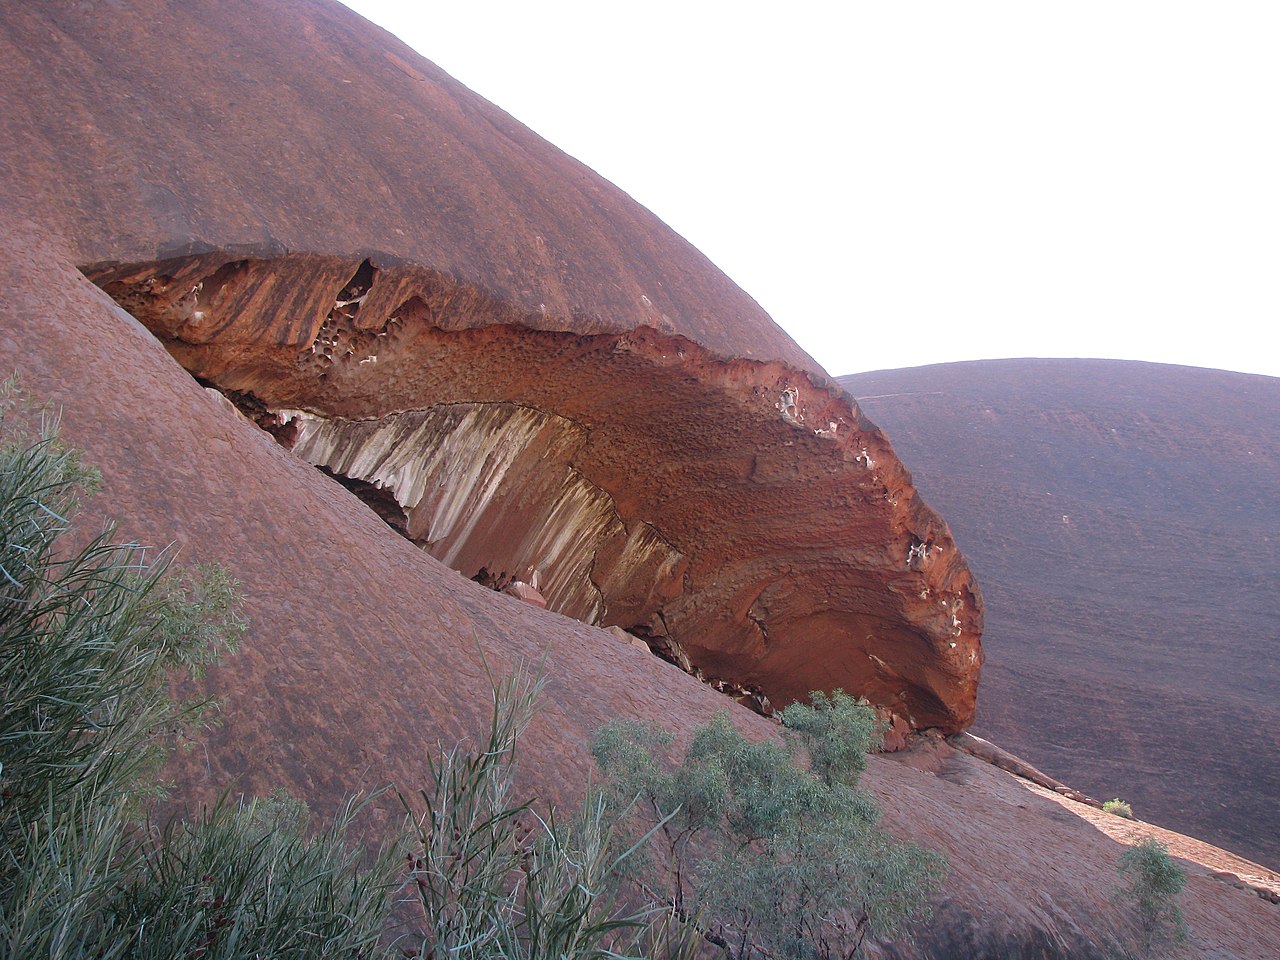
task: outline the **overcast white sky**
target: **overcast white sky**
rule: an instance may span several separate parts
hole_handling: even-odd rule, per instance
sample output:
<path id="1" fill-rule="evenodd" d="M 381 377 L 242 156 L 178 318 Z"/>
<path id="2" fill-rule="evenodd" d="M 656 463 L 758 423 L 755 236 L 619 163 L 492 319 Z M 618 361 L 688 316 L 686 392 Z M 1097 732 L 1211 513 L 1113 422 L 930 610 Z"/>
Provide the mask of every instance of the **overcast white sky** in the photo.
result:
<path id="1" fill-rule="evenodd" d="M 1214 367 L 1280 376 L 1280 4 L 1272 2 L 958 2 L 951 0 L 812 2 L 509 2 L 345 0 L 469 86 L 631 194 L 707 254 L 833 374 L 978 358 L 1034 356 L 1115 357 Z"/>

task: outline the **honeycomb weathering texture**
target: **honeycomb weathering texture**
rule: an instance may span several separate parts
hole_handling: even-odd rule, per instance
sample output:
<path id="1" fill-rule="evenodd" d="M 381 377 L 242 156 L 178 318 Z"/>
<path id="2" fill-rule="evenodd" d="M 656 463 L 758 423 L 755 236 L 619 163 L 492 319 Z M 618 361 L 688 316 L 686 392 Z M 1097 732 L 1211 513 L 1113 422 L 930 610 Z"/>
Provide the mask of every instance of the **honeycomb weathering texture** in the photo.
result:
<path id="1" fill-rule="evenodd" d="M 474 290 L 450 288 L 438 275 L 302 257 L 217 263 L 205 258 L 90 270 L 89 276 L 154 331 L 189 371 L 234 397 L 305 460 L 380 494 L 402 533 L 468 576 L 500 581 L 537 579 L 551 609 L 600 626 L 615 625 L 676 644 L 704 674 L 755 690 L 784 705 L 816 689 L 845 688 L 894 710 L 914 726 L 959 729 L 972 719 L 980 661 L 981 601 L 944 524 L 920 501 L 883 435 L 830 383 L 782 363 L 720 358 L 686 338 L 643 327 L 621 334 L 534 330 Z"/>
<path id="2" fill-rule="evenodd" d="M 0 130 L 8 209 L 57 239 L 63 253 L 161 339 L 180 363 L 336 477 L 423 547 L 480 579 L 538 577 L 555 611 L 672 640 L 709 676 L 757 688 L 780 704 L 816 688 L 846 687 L 891 707 L 918 726 L 964 727 L 972 719 L 980 659 L 981 600 L 942 520 L 920 500 L 885 439 L 823 371 L 740 288 L 646 209 L 388 35 L 333 2 L 131 0 L 130 4 L 13 4 L 0 19 Z M 387 449 L 386 436 L 413 438 L 409 448 Z"/>

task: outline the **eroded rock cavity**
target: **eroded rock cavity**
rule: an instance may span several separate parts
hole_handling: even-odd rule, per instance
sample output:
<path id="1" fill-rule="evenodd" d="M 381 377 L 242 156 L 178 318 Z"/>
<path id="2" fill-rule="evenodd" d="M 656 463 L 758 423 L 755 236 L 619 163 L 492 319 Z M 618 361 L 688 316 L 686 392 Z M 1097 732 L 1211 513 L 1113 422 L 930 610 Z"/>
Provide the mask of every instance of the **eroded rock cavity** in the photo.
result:
<path id="1" fill-rule="evenodd" d="M 642 519 L 623 523 L 609 494 L 583 477 L 572 462 L 588 441 L 586 430 L 569 420 L 531 408 L 499 403 L 459 403 L 367 420 L 328 419 L 303 411 L 281 410 L 278 421 L 298 425 L 292 448 L 297 455 L 340 476 L 366 482 L 391 494 L 405 515 L 405 535 L 462 574 L 500 587 L 514 580 L 534 584 L 554 611 L 594 624 L 644 624 L 664 602 L 681 593 L 685 558 Z"/>
<path id="2" fill-rule="evenodd" d="M 899 714 L 913 727 L 962 728 L 971 722 L 980 662 L 981 600 L 943 522 L 919 498 L 885 438 L 835 385 L 780 363 L 715 357 L 691 340 L 646 327 L 619 332 L 589 318 L 518 315 L 508 303 L 432 270 L 309 256 L 239 260 L 207 254 L 150 264 L 89 267 L 85 272 L 157 335 L 192 374 L 216 387 L 301 457 L 337 477 L 406 536 L 465 575 L 489 582 L 535 581 L 552 610 L 601 626 L 618 625 L 679 653 L 700 671 L 784 705 L 814 689 L 843 687 Z"/>

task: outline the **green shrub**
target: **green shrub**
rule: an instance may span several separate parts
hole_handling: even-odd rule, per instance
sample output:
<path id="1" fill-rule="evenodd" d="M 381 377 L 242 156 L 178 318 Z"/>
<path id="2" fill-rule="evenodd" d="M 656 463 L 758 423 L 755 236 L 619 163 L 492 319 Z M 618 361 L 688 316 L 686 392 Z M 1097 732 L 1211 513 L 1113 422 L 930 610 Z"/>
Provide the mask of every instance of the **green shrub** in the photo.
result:
<path id="1" fill-rule="evenodd" d="M 1151 955 L 1155 950 L 1164 949 L 1185 941 L 1187 932 L 1181 909 L 1177 901 L 1186 881 L 1186 874 L 1173 860 L 1164 844 L 1154 838 L 1146 837 L 1127 849 L 1121 856 L 1118 869 L 1122 877 L 1128 881 L 1122 892 L 1123 898 L 1133 906 L 1138 915 L 1142 949 L 1145 955 Z"/>
<path id="2" fill-rule="evenodd" d="M 650 725 L 617 721 L 600 730 L 593 748 L 611 798 L 621 809 L 634 809 L 650 832 L 652 865 L 642 885 L 736 960 L 754 957 L 803 958 L 856 957 L 866 939 L 899 932 L 910 918 L 927 913 L 929 896 L 941 885 L 946 860 L 916 844 L 896 842 L 877 827 L 879 808 L 857 784 L 877 728 L 872 712 L 838 690 L 832 696 L 814 693 L 812 705 L 794 704 L 782 712 L 786 743 L 747 741 L 722 710 L 708 725 L 697 728 L 682 759 L 669 757 L 672 735 Z"/>
<path id="3" fill-rule="evenodd" d="M 143 865 L 119 898 L 120 922 L 125 929 L 136 932 L 129 955 L 136 960 L 166 960 L 173 957 L 230 958 L 368 958 L 380 950 L 395 869 L 388 856 L 367 870 L 363 851 L 346 840 L 349 829 L 362 804 L 353 799 L 317 833 L 309 832 L 306 806 L 285 796 L 217 805 L 196 821 L 174 821 L 144 847 Z"/>
<path id="4" fill-rule="evenodd" d="M 528 802 L 515 803 L 512 790 L 517 741 L 531 718 L 542 682 L 521 671 L 494 688 L 493 710 L 487 742 L 474 751 L 458 746 L 432 757 L 431 772 L 416 801 L 401 798 L 415 825 L 411 880 L 421 907 L 425 931 L 418 957 L 483 958 L 593 958 L 668 955 L 679 950 L 679 935 L 650 904 L 629 904 L 622 891 L 632 850 L 619 847 L 612 812 L 599 796 L 590 794 L 577 814 L 565 821 L 553 812 L 541 817 Z"/>
<path id="5" fill-rule="evenodd" d="M 1103 811 L 1114 815 L 1128 819 L 1134 819 L 1133 811 L 1130 804 L 1118 798 L 1103 802 L 1102 807 Z"/>
<path id="6" fill-rule="evenodd" d="M 203 703 L 173 703 L 166 691 L 176 673 L 194 674 L 232 646 L 242 630 L 233 581 L 217 569 L 165 575 L 165 563 L 150 563 L 141 547 L 116 543 L 111 527 L 78 549 L 72 527 L 78 505 L 97 479 L 58 439 L 56 419 L 25 406 L 10 383 L 0 390 L 0 749 L 0 956 L 58 958 L 307 958 L 368 956 L 382 929 L 391 878 L 385 858 L 366 871 L 344 841 L 353 806 L 317 838 L 304 836 L 299 808 L 276 801 L 219 806 L 200 820 L 152 832 L 141 823 L 145 800 L 158 793 L 155 775 L 174 734 L 200 721 Z"/>

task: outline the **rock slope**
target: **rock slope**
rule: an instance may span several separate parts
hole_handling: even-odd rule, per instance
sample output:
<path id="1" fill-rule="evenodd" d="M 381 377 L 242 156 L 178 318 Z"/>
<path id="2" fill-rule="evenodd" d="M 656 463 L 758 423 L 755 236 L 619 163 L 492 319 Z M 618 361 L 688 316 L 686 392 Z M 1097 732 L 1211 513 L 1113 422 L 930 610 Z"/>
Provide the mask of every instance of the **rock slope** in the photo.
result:
<path id="1" fill-rule="evenodd" d="M 1280 610 L 1275 585 L 1280 579 L 1280 379 L 1166 365 L 1096 360 L 1012 360 L 963 363 L 855 375 L 841 380 L 890 432 L 924 493 L 945 512 L 986 587 L 988 660 L 979 707 L 978 730 L 1056 777 L 1100 797 L 1124 796 L 1142 816 L 1213 841 L 1270 865 L 1280 866 L 1280 660 L 1274 653 Z"/>
<path id="2" fill-rule="evenodd" d="M 127 535 L 171 547 L 182 562 L 217 561 L 243 580 L 251 628 L 239 651 L 209 673 L 206 688 L 225 699 L 220 724 L 203 743 L 178 755 L 171 773 L 188 803 L 212 800 L 226 787 L 261 794 L 283 787 L 327 813 L 349 792 L 388 782 L 413 788 L 436 744 L 481 733 L 488 687 L 482 653 L 499 672 L 519 659 L 544 660 L 551 683 L 525 743 L 522 783 L 531 794 L 568 803 L 592 768 L 587 748 L 595 727 L 617 715 L 652 720 L 685 730 L 725 706 L 725 698 L 669 664 L 599 629 L 494 592 L 468 580 L 395 533 L 356 497 L 289 453 L 222 400 L 196 384 L 146 331 L 80 275 L 53 242 L 0 232 L 0 360 L 21 370 L 28 389 L 63 406 L 65 434 L 102 467 L 104 492 L 91 509 L 125 518 Z M 918 932 L 917 944 L 886 947 L 888 956 L 934 960 L 1105 957 L 1109 943 L 1131 935 L 1132 917 L 1115 901 L 1115 865 L 1126 841 L 1097 829 L 1092 808 L 1076 806 L 931 738 L 911 750 L 871 759 L 865 781 L 882 803 L 888 828 L 946 852 L 952 868 L 933 922 Z M 1194 931 L 1190 956 L 1274 960 L 1280 939 L 1280 908 L 1213 876 L 1215 869 L 1261 878 L 1280 891 L 1274 875 L 1189 848 L 1184 852 L 1191 877 L 1184 904 Z M 771 722 L 737 708 L 734 717 L 751 736 L 774 736 Z M 394 800 L 382 812 L 394 818 Z"/>
<path id="3" fill-rule="evenodd" d="M 350 791 L 391 781 L 411 790 L 433 749 L 482 729 L 488 685 L 485 667 L 545 657 L 549 695 L 526 740 L 525 788 L 551 801 L 572 801 L 592 765 L 586 747 L 596 726 L 619 714 L 688 729 L 729 701 L 671 664 L 593 624 L 630 626 L 710 673 L 773 696 L 843 683 L 884 701 L 920 726 L 963 727 L 971 716 L 979 661 L 980 598 L 943 522 L 916 495 L 881 432 L 746 296 L 646 211 L 388 37 L 333 3 L 133 1 L 12 6 L 0 16 L 0 287 L 0 362 L 65 411 L 65 435 L 103 469 L 105 491 L 92 510 L 124 518 L 129 535 L 172 547 L 181 562 L 220 561 L 243 581 L 251 628 L 240 651 L 206 676 L 205 689 L 224 698 L 223 724 L 173 762 L 182 800 L 199 804 L 228 787 L 261 794 L 281 786 L 326 812 Z M 928 737 L 920 749 L 873 760 L 868 775 L 892 829 L 944 849 L 954 866 L 937 919 L 901 957 L 1095 957 L 1127 930 L 1128 916 L 1109 899 L 1120 843 L 998 769 Z M 1280 915 L 1268 902 L 1197 872 L 1188 902 L 1199 954 L 1263 960 L 1280 940 Z M 550 611 L 488 588 L 507 577 L 535 588 Z M 770 722 L 739 709 L 735 720 L 755 736 L 775 735 Z"/>

